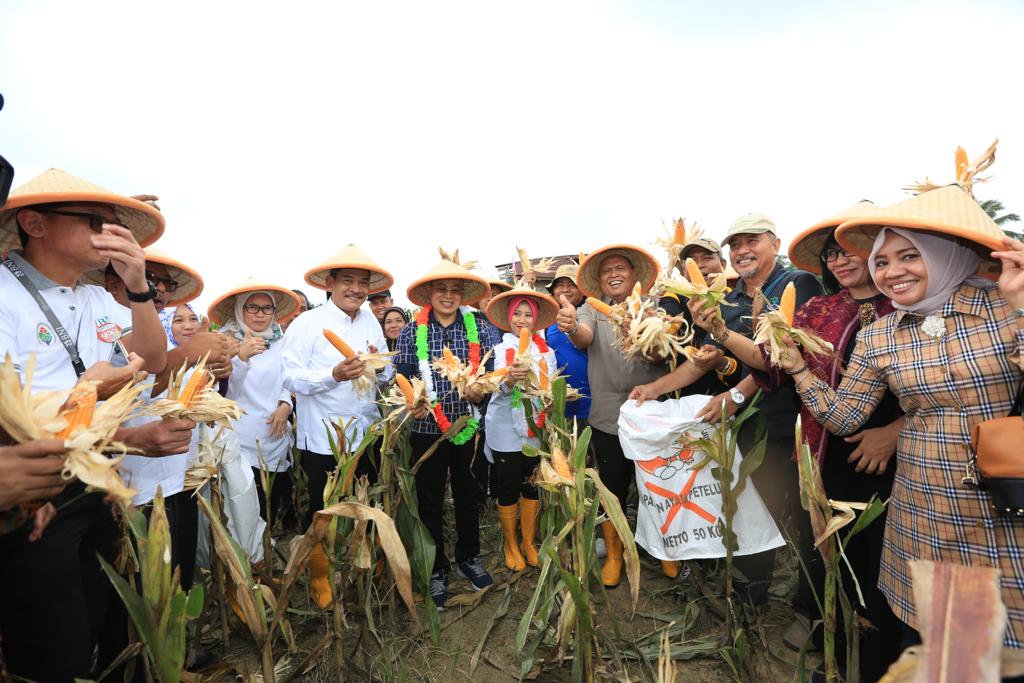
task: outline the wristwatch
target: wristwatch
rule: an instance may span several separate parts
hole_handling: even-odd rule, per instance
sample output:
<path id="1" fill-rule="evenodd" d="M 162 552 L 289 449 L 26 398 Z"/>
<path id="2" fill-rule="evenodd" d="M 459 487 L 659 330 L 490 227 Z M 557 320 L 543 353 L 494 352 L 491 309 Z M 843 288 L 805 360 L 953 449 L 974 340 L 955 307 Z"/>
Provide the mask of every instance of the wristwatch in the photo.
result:
<path id="1" fill-rule="evenodd" d="M 157 296 L 157 292 L 153 284 L 149 283 L 148 291 L 141 293 L 136 293 L 126 290 L 127 297 L 130 302 L 142 303 L 155 300 Z"/>
<path id="2" fill-rule="evenodd" d="M 734 387 L 729 390 L 730 397 L 736 405 L 741 405 L 745 402 L 746 398 L 744 394 L 737 388 Z"/>

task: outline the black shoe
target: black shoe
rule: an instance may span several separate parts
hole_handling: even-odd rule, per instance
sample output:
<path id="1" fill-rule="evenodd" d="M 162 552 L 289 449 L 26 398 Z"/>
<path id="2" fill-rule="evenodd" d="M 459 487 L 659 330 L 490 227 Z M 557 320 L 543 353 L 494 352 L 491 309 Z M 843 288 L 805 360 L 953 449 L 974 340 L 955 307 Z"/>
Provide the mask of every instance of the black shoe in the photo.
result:
<path id="1" fill-rule="evenodd" d="M 447 577 L 447 573 L 445 569 L 440 569 L 433 572 L 430 579 L 429 588 L 430 595 L 436 606 L 439 611 L 443 611 L 448 598 Z"/>
<path id="2" fill-rule="evenodd" d="M 478 558 L 475 557 L 458 563 L 458 574 L 469 581 L 476 592 L 484 589 L 493 584 L 493 579 L 489 573 L 483 568 Z"/>

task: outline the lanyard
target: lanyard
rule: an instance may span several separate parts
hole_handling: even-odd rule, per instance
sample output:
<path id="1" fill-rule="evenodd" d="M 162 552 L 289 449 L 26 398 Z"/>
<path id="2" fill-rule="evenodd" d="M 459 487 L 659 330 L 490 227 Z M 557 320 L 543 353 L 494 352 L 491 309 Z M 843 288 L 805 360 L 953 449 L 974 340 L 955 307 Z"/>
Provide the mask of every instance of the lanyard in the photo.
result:
<path id="1" fill-rule="evenodd" d="M 30 293 L 47 319 L 69 356 L 77 376 L 81 377 L 86 370 L 84 363 L 79 354 L 76 343 L 72 339 L 41 294 L 22 269 L 9 258 L 3 259 L 3 264 L 26 290 Z"/>

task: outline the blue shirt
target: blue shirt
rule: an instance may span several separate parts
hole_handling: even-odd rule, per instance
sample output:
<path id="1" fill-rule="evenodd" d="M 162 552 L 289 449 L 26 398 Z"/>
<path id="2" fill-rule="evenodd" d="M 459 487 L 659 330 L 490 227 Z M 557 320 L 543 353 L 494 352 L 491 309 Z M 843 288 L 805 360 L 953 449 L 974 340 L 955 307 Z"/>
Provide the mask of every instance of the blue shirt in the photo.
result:
<path id="1" fill-rule="evenodd" d="M 429 360 L 441 357 L 445 346 L 463 362 L 469 363 L 469 344 L 461 310 L 453 323 L 446 327 L 439 323 L 431 311 L 429 318 L 427 340 Z M 415 320 L 402 330 L 395 346 L 396 355 L 393 360 L 396 370 L 407 377 L 420 377 L 415 335 L 417 326 Z M 450 382 L 435 371 L 433 377 L 434 388 L 445 416 L 453 423 L 462 416 L 471 414 L 471 404 L 460 397 Z M 473 312 L 477 326 L 482 358 L 501 340 L 501 335 L 493 325 L 477 312 Z M 442 434 L 433 416 L 429 414 L 425 419 L 413 421 L 413 432 L 425 434 Z M 493 359 L 488 358 L 486 365 L 488 372 L 493 368 Z"/>
<path id="2" fill-rule="evenodd" d="M 559 330 L 556 324 L 552 324 L 546 331 L 545 335 L 547 344 L 555 353 L 559 371 L 563 373 L 568 385 L 580 391 L 580 396 L 579 400 L 567 402 L 565 408 L 565 418 L 588 419 L 590 407 L 590 387 L 588 377 L 588 352 L 576 348 L 565 333 Z"/>

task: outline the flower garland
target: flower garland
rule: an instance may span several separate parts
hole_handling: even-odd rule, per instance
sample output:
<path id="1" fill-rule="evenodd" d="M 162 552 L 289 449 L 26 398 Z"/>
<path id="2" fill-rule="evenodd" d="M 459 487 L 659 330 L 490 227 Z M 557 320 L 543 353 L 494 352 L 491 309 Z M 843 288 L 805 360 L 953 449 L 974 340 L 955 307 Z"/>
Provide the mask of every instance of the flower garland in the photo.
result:
<path id="1" fill-rule="evenodd" d="M 416 350 L 420 375 L 424 382 L 426 395 L 432 407 L 432 413 L 436 422 L 443 433 L 448 431 L 452 423 L 444 413 L 436 392 L 429 358 L 428 343 L 428 321 L 432 307 L 428 305 L 422 308 L 416 318 Z M 462 314 L 469 344 L 469 359 L 472 371 L 476 372 L 481 362 L 481 350 L 478 330 L 473 312 L 467 311 Z M 475 434 L 479 426 L 479 413 L 476 407 L 471 404 L 472 415 L 466 426 L 450 439 L 453 444 L 462 445 L 468 442 Z"/>
<path id="2" fill-rule="evenodd" d="M 533 334 L 531 339 L 541 353 L 549 353 L 549 348 L 544 339 L 537 334 Z M 511 407 L 516 408 L 521 406 L 522 393 L 517 384 L 513 389 L 511 396 Z M 517 349 L 511 347 L 506 349 L 506 366 L 514 365 Z M 543 410 L 541 410 L 535 422 L 538 429 L 542 429 L 546 421 L 547 413 Z M 532 429 L 528 427 L 528 437 L 535 437 L 536 435 Z"/>

